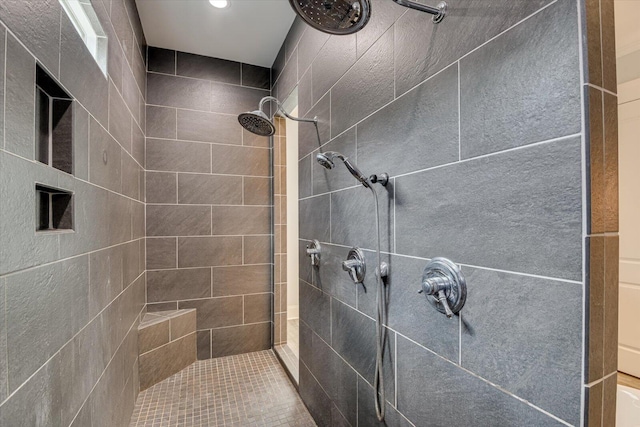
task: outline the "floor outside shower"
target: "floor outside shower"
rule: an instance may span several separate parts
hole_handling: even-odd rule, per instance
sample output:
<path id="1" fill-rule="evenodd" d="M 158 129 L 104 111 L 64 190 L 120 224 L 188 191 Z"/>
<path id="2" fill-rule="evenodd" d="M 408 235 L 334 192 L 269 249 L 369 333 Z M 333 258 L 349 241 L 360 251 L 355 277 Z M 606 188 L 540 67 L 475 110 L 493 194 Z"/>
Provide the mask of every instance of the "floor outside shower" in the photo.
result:
<path id="1" fill-rule="evenodd" d="M 175 427 L 252 426 L 276 427 L 280 426 L 301 427 L 316 426 L 282 367 L 271 350 L 200 361 L 195 363 L 182 371 L 144 391 L 139 395 L 129 427 Z"/>

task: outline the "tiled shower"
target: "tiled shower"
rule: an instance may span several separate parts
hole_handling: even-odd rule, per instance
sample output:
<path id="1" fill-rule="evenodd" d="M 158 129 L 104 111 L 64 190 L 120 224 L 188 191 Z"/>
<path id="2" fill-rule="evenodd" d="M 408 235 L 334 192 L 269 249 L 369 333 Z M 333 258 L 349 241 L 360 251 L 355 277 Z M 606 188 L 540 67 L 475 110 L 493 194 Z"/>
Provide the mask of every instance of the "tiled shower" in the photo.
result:
<path id="1" fill-rule="evenodd" d="M 196 308 L 195 345 L 179 349 L 200 360 L 144 395 L 138 404 L 157 394 L 167 406 L 185 409 L 176 400 L 183 383 L 204 399 L 225 389 L 231 401 L 251 408 L 252 401 L 273 410 L 263 412 L 262 425 L 279 425 L 277 407 L 305 426 L 308 412 L 318 426 L 614 426 L 617 351 L 617 119 L 612 0 L 450 0 L 447 18 L 435 27 L 429 16 L 384 0 L 373 0 L 370 23 L 355 35 L 326 35 L 295 19 L 271 68 L 147 45 L 135 0 L 84 0 L 94 11 L 109 42 L 104 70 L 97 64 L 58 0 L 0 0 L 0 426 L 126 426 L 142 416 L 135 404 L 141 390 L 138 327 L 147 314 Z M 298 248 L 283 246 L 283 200 L 288 197 L 279 174 L 285 167 L 273 139 L 255 136 L 238 125 L 237 114 L 256 109 L 261 98 L 271 95 L 283 100 L 297 92 L 299 116 L 318 118 L 320 147 L 313 126 L 300 125 L 298 143 L 299 234 Z M 316 153 L 336 150 L 352 158 L 367 175 L 389 173 L 388 187 L 377 186 L 382 224 L 382 259 L 388 264 L 384 352 L 386 422 L 378 423 L 374 406 L 376 264 L 373 199 L 341 165 L 328 172 L 315 161 Z M 449 320 L 418 294 L 424 265 L 433 257 L 448 257 L 460 265 L 469 287 L 462 314 Z M 270 350 L 286 338 L 286 314 L 283 306 L 284 258 L 298 257 L 300 272 L 299 381 L 294 387 Z M 351 247 L 362 247 L 369 267 L 364 283 L 355 285 L 341 267 Z M 315 239 L 322 243 L 319 267 L 312 267 L 305 248 Z M 238 417 L 198 419 L 193 425 L 228 425 Z M 237 383 L 216 374 L 234 368 Z M 56 152 L 55 140 L 73 141 Z M 274 397 L 285 396 L 288 404 L 278 407 Z"/>

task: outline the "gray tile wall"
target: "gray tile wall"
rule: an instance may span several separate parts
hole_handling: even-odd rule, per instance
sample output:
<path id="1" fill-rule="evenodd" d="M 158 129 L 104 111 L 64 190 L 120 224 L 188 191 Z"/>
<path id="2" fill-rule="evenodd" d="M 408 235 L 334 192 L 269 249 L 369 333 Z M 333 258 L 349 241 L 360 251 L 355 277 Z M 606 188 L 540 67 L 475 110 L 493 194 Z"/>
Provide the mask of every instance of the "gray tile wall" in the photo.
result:
<path id="1" fill-rule="evenodd" d="M 590 404 L 583 406 L 583 385 L 598 381 L 590 400 L 601 405 L 612 400 L 604 389 L 616 368 L 613 347 L 617 237 L 608 235 L 617 231 L 615 101 L 611 60 L 587 53 L 585 17 L 602 7 L 604 20 L 613 2 L 596 0 L 586 15 L 584 0 L 546 0 L 519 2 L 504 0 L 449 0 L 449 16 L 435 27 L 429 15 L 400 7 L 385 0 L 373 0 L 371 21 L 363 31 L 351 36 L 329 36 L 295 21 L 272 68 L 273 94 L 284 99 L 297 83 L 301 115 L 318 116 L 322 142 L 320 148 L 314 134 L 301 128 L 299 139 L 300 201 L 300 393 L 319 426 L 391 426 L 458 425 L 463 426 L 586 425 Z M 383 256 L 391 271 L 387 286 L 386 425 L 375 420 L 372 382 L 376 281 L 370 272 L 363 286 L 355 286 L 339 266 L 350 246 L 364 247 L 371 273 L 375 264 L 375 228 L 371 195 L 348 175 L 341 165 L 328 172 L 316 166 L 314 156 L 324 150 L 339 150 L 355 160 L 366 174 L 387 172 L 392 176 L 388 188 L 376 188 L 380 199 Z M 460 264 L 468 282 L 468 299 L 461 315 L 449 321 L 417 294 L 424 265 L 434 256 L 445 256 Z M 312 270 L 304 253 L 306 243 L 319 238 L 324 250 L 320 267 Z M 580 67 L 586 57 L 601 68 L 599 73 Z M 587 35 L 600 41 L 600 17 L 589 19 L 599 27 Z M 610 30 L 602 32 L 612 59 Z M 591 334 L 593 344 L 587 355 L 583 346 Z M 587 227 L 595 228 L 590 242 L 584 238 Z M 591 73 L 601 79 L 584 87 Z M 582 131 L 583 117 L 593 130 Z M 591 176 L 585 184 L 584 168 Z"/>
<path id="2" fill-rule="evenodd" d="M 109 40 L 108 76 L 104 77 L 57 0 L 31 1 L 8 0 L 0 3 L 0 60 L 3 76 L 0 80 L 0 105 L 6 106 L 0 126 L 0 282 L 0 426 L 127 426 L 139 390 L 136 328 L 145 305 L 144 149 L 145 113 L 145 41 L 134 0 L 91 1 Z M 35 162 L 34 119 L 34 96 L 36 61 L 76 99 L 73 106 L 74 176 Z M 35 183 L 65 189 L 74 193 L 74 232 L 35 233 Z"/>
<path id="3" fill-rule="evenodd" d="M 157 48 L 149 47 L 148 52 L 146 122 L 147 126 L 146 155 L 146 234 L 147 298 L 149 311 L 188 308 L 197 308 L 197 334 L 198 358 L 203 359 L 266 349 L 271 345 L 272 260 L 271 256 L 272 226 L 271 150 L 268 137 L 258 139 L 243 131 L 237 120 L 237 113 L 256 109 L 261 98 L 269 94 L 270 69 L 256 66 Z"/>

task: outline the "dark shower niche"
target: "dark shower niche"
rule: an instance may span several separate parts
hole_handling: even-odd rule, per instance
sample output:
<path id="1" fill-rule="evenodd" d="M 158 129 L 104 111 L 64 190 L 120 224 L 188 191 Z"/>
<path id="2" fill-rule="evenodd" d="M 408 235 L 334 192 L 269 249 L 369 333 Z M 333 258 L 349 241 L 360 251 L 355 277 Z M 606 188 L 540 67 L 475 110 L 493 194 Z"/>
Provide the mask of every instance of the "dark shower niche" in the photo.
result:
<path id="1" fill-rule="evenodd" d="M 54 231 L 73 230 L 73 193 L 63 190 L 36 184 L 36 231 L 42 232 L 49 231 Z"/>
<path id="2" fill-rule="evenodd" d="M 70 174 L 73 172 L 73 98 L 51 77 L 37 64 L 36 77 L 36 157 L 38 161 Z"/>

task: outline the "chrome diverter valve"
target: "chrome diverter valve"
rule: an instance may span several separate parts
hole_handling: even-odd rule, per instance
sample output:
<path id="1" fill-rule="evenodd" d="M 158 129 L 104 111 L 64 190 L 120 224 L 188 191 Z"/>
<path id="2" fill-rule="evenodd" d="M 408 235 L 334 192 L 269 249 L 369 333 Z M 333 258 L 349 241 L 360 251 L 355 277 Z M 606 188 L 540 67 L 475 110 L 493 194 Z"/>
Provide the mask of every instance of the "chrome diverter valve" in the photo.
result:
<path id="1" fill-rule="evenodd" d="M 433 258 L 427 265 L 424 270 L 422 278 L 422 286 L 419 293 L 424 293 L 428 301 L 439 311 L 445 314 L 450 318 L 462 309 L 466 301 L 466 282 L 459 267 L 451 261 L 445 258 Z"/>

